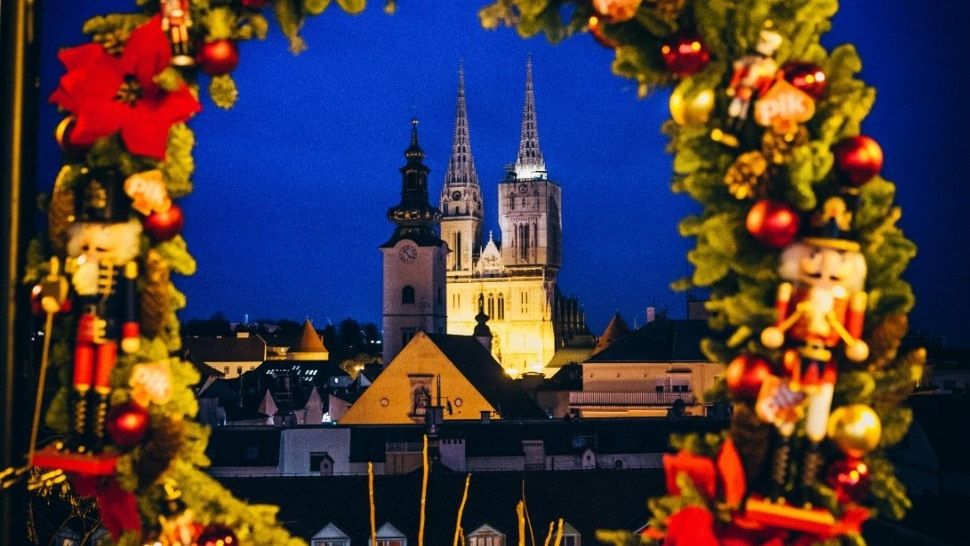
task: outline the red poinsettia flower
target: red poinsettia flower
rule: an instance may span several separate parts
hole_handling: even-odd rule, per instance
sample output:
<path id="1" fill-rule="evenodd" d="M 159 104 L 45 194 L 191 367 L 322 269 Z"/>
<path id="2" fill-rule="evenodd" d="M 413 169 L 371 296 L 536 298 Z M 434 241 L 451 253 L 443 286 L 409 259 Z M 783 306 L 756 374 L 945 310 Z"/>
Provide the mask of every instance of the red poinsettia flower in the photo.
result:
<path id="1" fill-rule="evenodd" d="M 49 100 L 77 116 L 77 121 L 70 140 L 79 145 L 89 145 L 98 139 L 120 132 L 123 143 L 131 153 L 164 160 L 169 130 L 172 124 L 185 121 L 201 110 L 201 105 L 184 83 L 174 92 L 165 91 L 153 79 L 169 65 L 171 54 L 170 45 L 162 29 L 160 16 L 156 16 L 134 30 L 119 57 L 111 55 L 100 44 L 89 44 L 61 50 L 59 57 L 67 70 Z"/>
<path id="2" fill-rule="evenodd" d="M 719 546 L 720 543 L 714 532 L 714 518 L 712 513 L 705 509 L 697 506 L 689 506 L 675 513 L 668 518 L 668 527 L 663 546 Z"/>

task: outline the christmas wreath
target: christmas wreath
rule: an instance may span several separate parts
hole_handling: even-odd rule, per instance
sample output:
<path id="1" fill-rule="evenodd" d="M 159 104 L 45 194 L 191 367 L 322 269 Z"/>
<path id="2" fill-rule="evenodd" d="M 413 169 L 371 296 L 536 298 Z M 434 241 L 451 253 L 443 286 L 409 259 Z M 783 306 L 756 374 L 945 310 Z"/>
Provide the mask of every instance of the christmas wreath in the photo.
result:
<path id="1" fill-rule="evenodd" d="M 675 288 L 709 290 L 710 327 L 721 335 L 701 346 L 710 360 L 726 364 L 724 381 L 709 398 L 733 408 L 729 429 L 722 433 L 671 438 L 678 455 L 664 457 L 668 495 L 649 501 L 653 519 L 642 536 L 606 531 L 600 537 L 618 544 L 662 543 L 699 545 L 864 543 L 859 526 L 875 513 L 899 520 L 911 504 L 885 453 L 905 435 L 913 415 L 903 403 L 921 375 L 925 350 L 899 351 L 914 296 L 901 275 L 916 249 L 896 225 L 901 210 L 893 204 L 895 185 L 879 176 L 884 158 L 877 142 L 859 131 L 874 101 L 874 90 L 855 77 L 862 64 L 851 44 L 828 51 L 819 43 L 838 7 L 834 0 L 499 0 L 480 12 L 484 26 L 511 25 L 524 37 L 543 33 L 553 42 L 587 31 L 603 46 L 615 50 L 613 72 L 636 80 L 642 97 L 658 86 L 671 86 L 670 119 L 664 126 L 674 158 L 673 191 L 687 193 L 701 205 L 701 213 L 682 219 L 680 233 L 697 241 L 687 257 L 694 267 L 692 276 L 674 283 Z"/>
<path id="2" fill-rule="evenodd" d="M 680 223 L 681 234 L 697 241 L 688 257 L 695 271 L 675 287 L 709 289 L 710 327 L 724 335 L 702 345 L 710 360 L 727 364 L 724 384 L 712 398 L 732 405 L 731 427 L 723 433 L 672 438 L 679 454 L 664 457 L 668 495 L 649 501 L 653 519 L 644 534 L 602 533 L 616 544 L 803 544 L 840 540 L 861 543 L 860 524 L 876 512 L 899 519 L 910 504 L 884 452 L 905 435 L 912 413 L 902 404 L 920 375 L 925 353 L 898 351 L 914 296 L 901 275 L 916 248 L 898 229 L 893 184 L 879 177 L 883 155 L 876 141 L 858 133 L 875 93 L 855 77 L 862 64 L 851 45 L 828 51 L 818 43 L 837 9 L 835 0 L 500 0 L 479 13 L 484 26 L 513 25 L 524 37 L 544 33 L 553 42 L 584 31 L 615 52 L 614 72 L 638 81 L 641 96 L 658 86 L 672 86 L 671 119 L 664 127 L 675 159 L 673 189 L 696 198 L 703 210 Z M 102 522 L 116 544 L 298 544 L 275 520 L 276 507 L 246 506 L 204 473 L 207 430 L 192 420 L 198 408 L 191 387 L 199 378 L 192 366 L 171 356 L 181 347 L 175 313 L 185 301 L 171 281 L 171 274 L 191 275 L 196 266 L 180 234 L 184 217 L 176 201 L 191 192 L 193 133 L 185 123 L 201 110 L 197 95 L 204 80 L 216 106 L 231 108 L 238 92 L 230 74 L 239 61 L 237 41 L 265 37 L 271 8 L 295 53 L 304 47 L 298 32 L 306 16 L 322 14 L 330 0 L 138 0 L 139 13 L 98 16 L 84 24 L 94 43 L 64 49 L 59 56 L 67 70 L 50 99 L 65 113 L 56 135 L 65 159 L 47 203 L 47 236 L 33 243 L 28 277 L 36 313 L 46 317 L 50 360 L 60 379 L 60 390 L 45 414 L 58 439 L 30 456 L 34 466 L 65 474 L 77 493 L 97 499 Z M 341 8 L 354 14 L 364 8 L 363 0 L 337 0 Z"/>

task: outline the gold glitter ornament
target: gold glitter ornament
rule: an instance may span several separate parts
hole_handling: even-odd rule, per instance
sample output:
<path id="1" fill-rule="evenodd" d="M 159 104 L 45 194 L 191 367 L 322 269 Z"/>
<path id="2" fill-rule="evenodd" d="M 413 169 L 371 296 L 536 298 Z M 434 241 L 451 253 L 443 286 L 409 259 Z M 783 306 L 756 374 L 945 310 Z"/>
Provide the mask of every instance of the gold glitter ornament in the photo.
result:
<path id="1" fill-rule="evenodd" d="M 791 159 L 795 149 L 808 143 L 808 133 L 805 127 L 796 125 L 794 130 L 781 132 L 777 132 L 772 129 L 765 131 L 762 141 L 762 153 L 772 164 L 779 165 L 787 163 Z"/>
<path id="2" fill-rule="evenodd" d="M 725 174 L 724 181 L 731 195 L 740 200 L 753 197 L 761 179 L 767 171 L 768 163 L 763 154 L 758 151 L 751 151 L 740 155 Z"/>

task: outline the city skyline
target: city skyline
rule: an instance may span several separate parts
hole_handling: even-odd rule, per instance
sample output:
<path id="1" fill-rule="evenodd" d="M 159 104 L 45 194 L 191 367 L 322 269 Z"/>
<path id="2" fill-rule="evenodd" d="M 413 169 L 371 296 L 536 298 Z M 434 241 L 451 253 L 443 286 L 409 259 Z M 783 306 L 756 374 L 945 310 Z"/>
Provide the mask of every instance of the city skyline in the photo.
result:
<path id="1" fill-rule="evenodd" d="M 303 31 L 310 48 L 294 58 L 275 26 L 267 43 L 245 44 L 236 77 L 241 99 L 232 112 L 222 112 L 204 99 L 205 115 L 191 122 L 198 135 L 196 193 L 184 201 L 187 240 L 200 265 L 196 276 L 176 281 L 190 299 L 182 318 L 206 317 L 220 310 L 233 321 L 249 317 L 314 317 L 318 324 L 348 316 L 375 323 L 380 315 L 380 256 L 377 247 L 393 229 L 383 214 L 396 200 L 411 116 L 421 118 L 421 142 L 431 168 L 430 191 L 435 202 L 445 174 L 453 129 L 458 62 L 464 60 L 472 147 L 483 188 L 487 218 L 495 218 L 498 180 L 515 157 L 522 105 L 526 54 L 533 55 L 540 138 L 550 175 L 563 185 L 564 264 L 560 278 L 568 293 L 582 299 L 592 331 L 598 332 L 617 309 L 632 322 L 650 305 L 667 308 L 675 316 L 683 316 L 685 296 L 669 291 L 668 284 L 691 271 L 684 257 L 692 242 L 677 235 L 675 222 L 694 209 L 688 198 L 670 193 L 670 157 L 662 152 L 667 139 L 658 130 L 668 115 L 665 91 L 638 102 L 634 83 L 609 73 L 612 52 L 596 45 L 589 36 L 577 36 L 553 47 L 542 38 L 523 41 L 510 30 L 484 31 L 478 25 L 475 6 L 432 6 L 402 1 L 395 16 L 385 16 L 375 4 L 357 19 L 333 11 L 309 23 Z M 876 13 L 848 4 L 838 16 L 829 44 L 856 40 L 868 67 L 862 74 L 883 93 L 864 129 L 882 143 L 887 155 L 886 176 L 898 183 L 904 229 L 922 248 L 908 275 L 918 296 L 913 325 L 960 338 L 954 301 L 967 302 L 967 289 L 950 253 L 967 245 L 966 230 L 941 230 L 941 222 L 956 222 L 966 188 L 936 190 L 924 181 L 955 178 L 960 153 L 957 135 L 967 108 L 956 99 L 968 76 L 947 68 L 948 51 L 926 63 L 926 46 L 907 35 L 926 30 L 933 15 L 912 14 L 899 5 Z M 129 2 L 114 1 L 79 7 L 73 5 L 44 20 L 44 31 L 63 40 L 44 40 L 42 94 L 47 95 L 63 70 L 53 58 L 57 47 L 81 42 L 80 22 L 107 9 L 130 10 Z M 45 105 L 41 125 L 41 185 L 51 182 L 57 153 L 49 134 L 58 115 Z M 924 85 L 920 91 L 935 100 L 914 100 L 898 82 L 899 66 Z M 959 44 L 952 16 L 934 31 Z M 864 28 L 909 28 L 893 41 Z M 499 231 L 492 221 L 484 231 Z"/>

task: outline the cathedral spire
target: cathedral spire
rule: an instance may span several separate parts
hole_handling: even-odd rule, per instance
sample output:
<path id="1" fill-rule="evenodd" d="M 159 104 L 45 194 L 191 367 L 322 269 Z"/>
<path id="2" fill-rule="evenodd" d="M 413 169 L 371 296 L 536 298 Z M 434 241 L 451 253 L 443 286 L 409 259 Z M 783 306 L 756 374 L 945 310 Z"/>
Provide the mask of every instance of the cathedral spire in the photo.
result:
<path id="1" fill-rule="evenodd" d="M 455 113 L 455 127 L 451 155 L 445 179 L 445 191 L 449 190 L 448 186 L 461 186 L 478 185 L 478 180 L 470 145 L 469 129 L 465 93 L 463 64 L 459 64 L 458 74 L 458 89 Z"/>
<path id="2" fill-rule="evenodd" d="M 532 64 L 531 56 L 527 58 L 526 75 L 525 103 L 523 109 L 520 143 L 518 154 L 515 165 L 515 172 L 516 178 L 523 179 L 544 178 L 546 170 L 544 160 L 539 145 L 536 115 L 535 98 L 533 85 Z"/>

